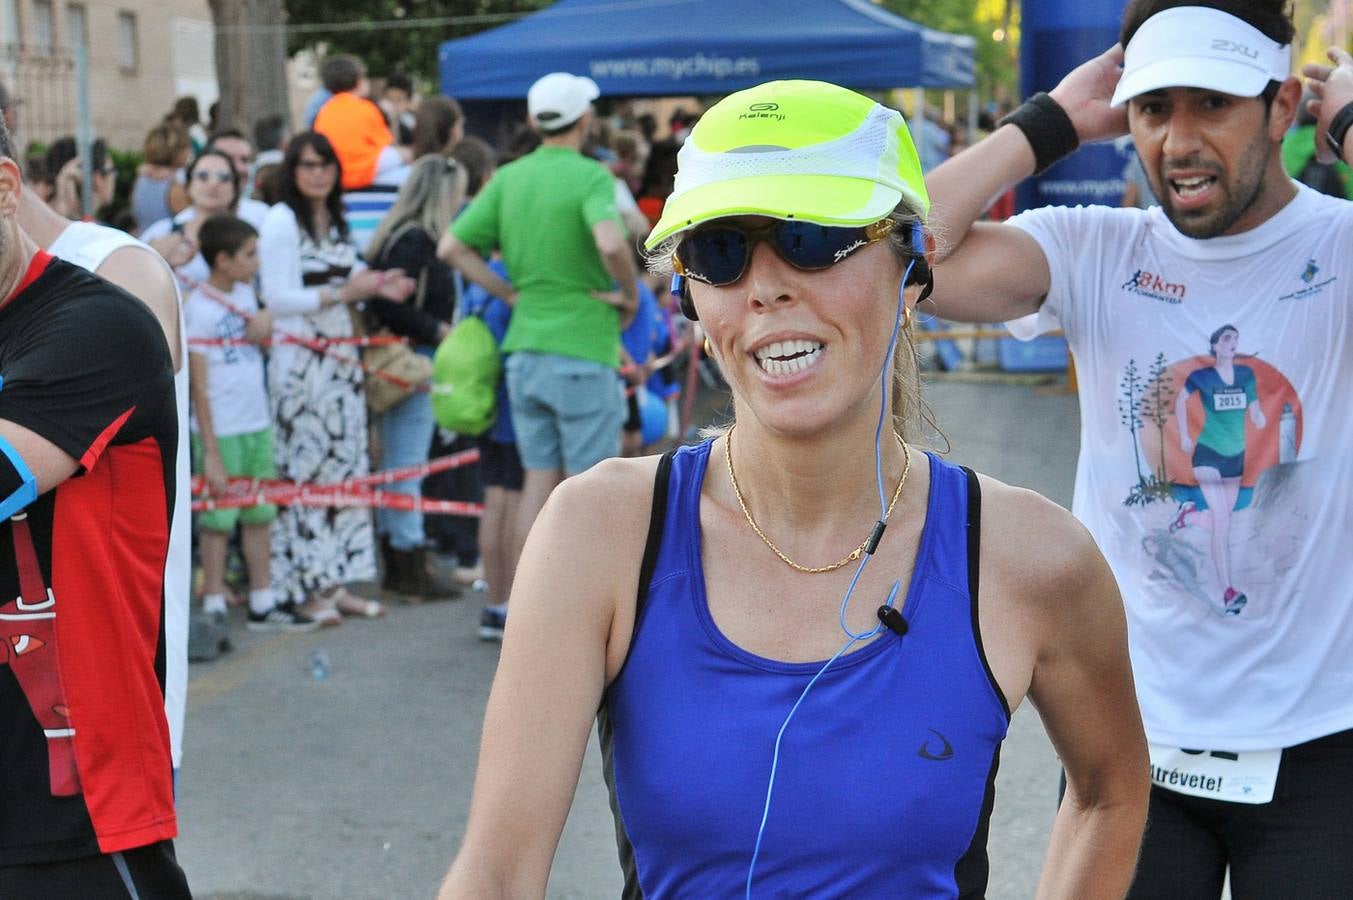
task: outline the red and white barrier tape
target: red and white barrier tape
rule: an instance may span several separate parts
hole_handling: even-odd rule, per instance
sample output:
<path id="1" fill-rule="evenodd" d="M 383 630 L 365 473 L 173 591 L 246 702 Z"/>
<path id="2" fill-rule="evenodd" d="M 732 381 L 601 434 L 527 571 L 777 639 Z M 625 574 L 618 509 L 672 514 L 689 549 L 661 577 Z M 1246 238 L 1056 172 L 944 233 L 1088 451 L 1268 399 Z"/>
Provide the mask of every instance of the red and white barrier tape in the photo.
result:
<path id="1" fill-rule="evenodd" d="M 473 448 L 421 464 L 376 472 L 328 484 L 306 484 L 276 479 L 231 478 L 226 493 L 208 496 L 206 480 L 200 475 L 192 477 L 193 511 L 248 507 L 261 504 L 346 507 L 359 506 L 409 510 L 419 509 L 426 513 L 478 516 L 483 509 L 479 505 L 453 501 L 430 500 L 395 492 L 384 492 L 373 488 L 401 481 L 416 479 L 473 463 L 479 460 L 479 449 Z"/>
<path id="2" fill-rule="evenodd" d="M 480 517 L 483 511 L 483 505 L 468 502 L 429 499 L 419 496 L 387 491 L 317 492 L 302 487 L 287 491 L 277 488 L 265 489 L 251 496 L 227 496 L 194 500 L 191 509 L 196 512 L 252 507 L 263 504 L 294 506 L 337 508 L 380 508 L 407 511 L 417 511 L 431 515 L 456 515 L 468 517 Z"/>
<path id="3" fill-rule="evenodd" d="M 298 345 L 310 347 L 314 349 L 318 347 L 345 346 L 364 347 L 406 343 L 406 339 L 391 335 L 379 335 L 343 338 L 333 338 L 297 339 L 279 335 L 277 338 L 254 341 L 244 338 L 189 338 L 187 342 L 190 347 L 229 347 L 250 345 L 260 347 L 283 345 Z"/>
<path id="4" fill-rule="evenodd" d="M 367 376 L 382 380 L 404 390 L 427 393 L 431 386 L 427 383 L 414 384 L 398 377 L 366 365 L 358 355 L 330 352 L 330 346 L 343 346 L 345 342 L 354 339 L 334 338 L 304 338 L 274 328 L 274 333 L 286 343 L 304 346 L 313 351 L 360 368 Z M 247 321 L 254 315 L 232 304 L 226 295 L 209 284 L 195 281 L 176 272 L 181 284 L 189 291 L 195 289 Z"/>

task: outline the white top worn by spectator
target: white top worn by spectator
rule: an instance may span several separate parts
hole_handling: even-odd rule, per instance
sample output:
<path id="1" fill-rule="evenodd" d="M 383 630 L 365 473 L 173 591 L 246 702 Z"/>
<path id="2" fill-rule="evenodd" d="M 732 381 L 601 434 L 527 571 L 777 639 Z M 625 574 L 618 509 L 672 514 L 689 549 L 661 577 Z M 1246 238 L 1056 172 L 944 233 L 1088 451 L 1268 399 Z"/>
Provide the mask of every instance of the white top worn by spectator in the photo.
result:
<path id="1" fill-rule="evenodd" d="M 148 226 L 140 235 L 140 240 L 149 243 L 171 234 L 176 228 L 180 228 L 197 218 L 198 210 L 190 205 L 171 218 L 162 219 Z M 261 232 L 264 219 L 269 209 L 267 204 L 247 198 L 242 198 L 233 214 Z M 199 252 L 189 261 L 176 269 L 177 274 L 182 278 L 195 283 L 205 282 L 210 275 L 210 270 L 205 260 Z"/>
<path id="2" fill-rule="evenodd" d="M 225 437 L 262 431 L 271 425 L 265 377 L 264 359 L 258 347 L 247 343 L 190 346 L 188 352 L 203 356 L 207 363 L 207 392 L 216 437 Z M 199 288 L 190 293 L 184 307 L 188 340 L 243 341 L 246 331 L 245 314 L 254 314 L 259 308 L 256 295 L 249 285 L 237 283 L 226 297 L 230 306 L 219 302 Z"/>
<path id="3" fill-rule="evenodd" d="M 262 301 L 274 314 L 275 335 L 289 335 L 302 338 L 351 336 L 353 330 L 347 304 L 339 304 L 322 308 L 319 293 L 326 284 L 345 280 L 363 267 L 351 243 L 336 240 L 336 229 L 331 230 L 329 238 L 318 246 L 302 231 L 291 208 L 280 202 L 270 209 L 260 233 L 258 252 L 260 263 L 260 292 Z M 272 387 L 277 391 L 280 378 L 293 367 L 298 355 L 314 352 L 301 346 L 283 344 L 273 348 L 268 365 Z M 307 275 L 313 282 L 326 271 L 333 273 L 327 282 L 306 285 Z M 331 353 L 356 356 L 355 348 L 331 348 Z"/>
<path id="4" fill-rule="evenodd" d="M 350 274 L 364 268 L 351 244 L 330 239 L 317 246 L 301 229 L 292 209 L 285 204 L 279 203 L 270 209 L 260 231 L 259 244 L 261 294 L 263 301 L 278 319 L 275 327 L 288 331 L 292 330 L 281 320 L 281 316 L 293 319 L 321 311 L 320 292 L 324 284 L 306 285 L 307 278 L 328 270 L 349 270 L 331 279 L 336 282 L 346 280 Z M 341 304 L 322 310 L 327 314 L 332 313 L 348 319 L 348 312 Z M 335 228 L 329 238 L 337 237 Z"/>

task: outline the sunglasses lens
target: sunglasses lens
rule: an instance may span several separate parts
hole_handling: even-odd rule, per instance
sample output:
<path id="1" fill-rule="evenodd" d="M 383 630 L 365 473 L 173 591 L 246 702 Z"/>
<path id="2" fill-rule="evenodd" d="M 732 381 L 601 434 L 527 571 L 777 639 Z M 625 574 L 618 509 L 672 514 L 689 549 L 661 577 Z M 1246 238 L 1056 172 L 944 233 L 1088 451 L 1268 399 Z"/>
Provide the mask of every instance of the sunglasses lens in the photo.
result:
<path id="1" fill-rule="evenodd" d="M 796 268 L 809 271 L 825 269 L 844 259 L 857 249 L 870 243 L 865 229 L 856 227 L 834 227 L 798 220 L 789 220 L 746 231 L 733 227 L 711 227 L 692 232 L 677 248 L 677 255 L 689 276 L 714 285 L 725 285 L 737 281 L 746 269 L 752 242 L 763 239 L 770 239 L 781 258 Z"/>
<path id="2" fill-rule="evenodd" d="M 677 249 L 678 256 L 690 276 L 714 285 L 724 285 L 736 281 L 745 269 L 748 251 L 748 238 L 742 231 L 731 228 L 708 228 L 698 230 L 690 234 Z"/>
<path id="3" fill-rule="evenodd" d="M 801 269 L 814 270 L 827 268 L 843 259 L 852 250 L 867 243 L 862 228 L 830 227 L 803 221 L 785 221 L 777 225 L 775 231 L 775 245 L 781 256 L 792 265 Z"/>

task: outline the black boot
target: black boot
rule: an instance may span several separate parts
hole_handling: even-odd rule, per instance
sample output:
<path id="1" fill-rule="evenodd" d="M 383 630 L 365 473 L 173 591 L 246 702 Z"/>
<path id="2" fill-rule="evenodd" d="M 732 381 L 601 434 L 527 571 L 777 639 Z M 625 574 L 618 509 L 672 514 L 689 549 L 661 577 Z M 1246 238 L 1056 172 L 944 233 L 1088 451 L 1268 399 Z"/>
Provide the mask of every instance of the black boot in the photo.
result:
<path id="1" fill-rule="evenodd" d="M 407 555 L 408 577 L 407 585 L 411 593 L 415 593 L 425 600 L 441 600 L 459 598 L 463 591 L 454 581 L 449 573 L 442 572 L 423 546 L 409 551 L 392 551 L 397 553 L 402 552 Z"/>
<path id="2" fill-rule="evenodd" d="M 421 586 L 416 577 L 417 569 L 413 551 L 394 548 L 386 536 L 382 541 L 382 551 L 385 561 L 385 572 L 381 585 L 382 591 L 396 596 L 405 603 L 421 603 Z"/>
<path id="3" fill-rule="evenodd" d="M 399 572 L 393 557 L 393 551 L 388 534 L 380 534 L 379 539 L 379 549 L 381 564 L 381 578 L 380 587 L 383 592 L 400 592 L 398 582 Z"/>

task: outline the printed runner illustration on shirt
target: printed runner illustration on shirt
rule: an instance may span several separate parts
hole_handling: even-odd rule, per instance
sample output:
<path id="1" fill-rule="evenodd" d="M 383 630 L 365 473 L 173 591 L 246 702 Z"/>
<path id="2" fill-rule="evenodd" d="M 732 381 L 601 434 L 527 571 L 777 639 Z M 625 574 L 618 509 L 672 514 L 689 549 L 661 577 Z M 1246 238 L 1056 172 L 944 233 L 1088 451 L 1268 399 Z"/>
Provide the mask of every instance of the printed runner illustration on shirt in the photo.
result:
<path id="1" fill-rule="evenodd" d="M 1170 580 L 1219 615 L 1239 615 L 1251 599 L 1236 579 L 1237 560 L 1233 559 L 1237 513 L 1251 506 L 1260 477 L 1276 464 L 1296 461 L 1301 439 L 1301 403 L 1287 378 L 1273 366 L 1241 351 L 1238 327 L 1226 323 L 1210 334 L 1208 354 L 1170 363 L 1161 352 L 1144 375 L 1132 359 L 1124 367 L 1119 405 L 1122 423 L 1131 430 L 1138 477 L 1123 504 L 1141 508 L 1142 514 L 1157 501 L 1173 502 L 1176 506 L 1166 523 L 1148 523 L 1140 548 L 1159 565 L 1155 576 Z"/>

